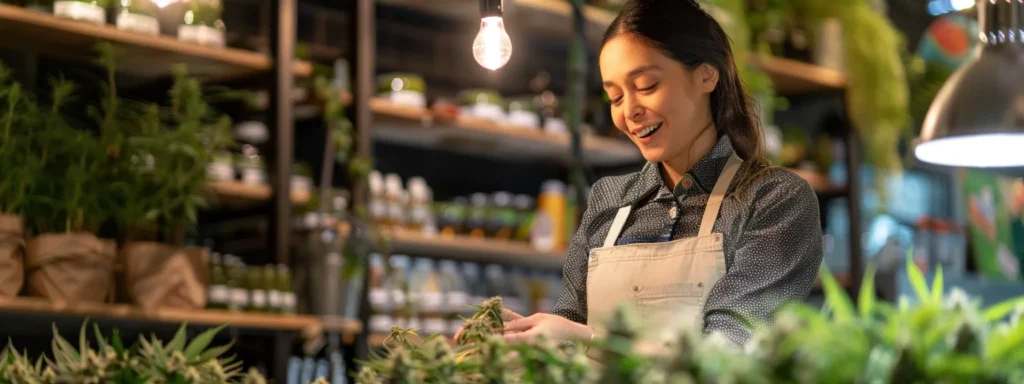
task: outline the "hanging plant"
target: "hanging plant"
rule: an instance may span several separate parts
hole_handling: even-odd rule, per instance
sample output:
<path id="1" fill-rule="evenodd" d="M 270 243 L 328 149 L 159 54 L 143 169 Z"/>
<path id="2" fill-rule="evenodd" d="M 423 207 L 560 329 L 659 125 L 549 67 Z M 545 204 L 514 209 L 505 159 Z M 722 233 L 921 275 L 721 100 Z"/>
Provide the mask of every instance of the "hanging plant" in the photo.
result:
<path id="1" fill-rule="evenodd" d="M 904 39 L 886 16 L 875 9 L 865 0 L 842 0 L 826 2 L 815 0 L 800 0 L 797 4 L 811 25 L 830 17 L 839 20 L 842 26 L 847 74 L 848 78 L 846 95 L 849 119 L 865 144 L 867 161 L 882 171 L 900 173 L 901 164 L 897 146 L 901 138 L 906 136 L 910 127 L 908 119 L 909 97 L 908 84 L 902 55 L 905 49 Z"/>

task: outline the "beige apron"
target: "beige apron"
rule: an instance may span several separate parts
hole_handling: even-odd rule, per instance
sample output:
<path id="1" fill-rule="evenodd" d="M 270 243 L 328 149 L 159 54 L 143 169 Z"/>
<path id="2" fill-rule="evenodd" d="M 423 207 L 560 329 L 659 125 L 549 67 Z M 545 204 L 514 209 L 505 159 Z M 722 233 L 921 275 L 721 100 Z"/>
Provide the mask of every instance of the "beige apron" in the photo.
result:
<path id="1" fill-rule="evenodd" d="M 600 333 L 604 330 L 603 324 L 618 306 L 627 303 L 632 304 L 645 332 L 654 332 L 650 337 L 661 338 L 666 337 L 686 326 L 701 327 L 703 322 L 703 306 L 708 294 L 726 271 L 723 246 L 723 234 L 711 233 L 724 196 L 742 161 L 735 154 L 730 157 L 709 198 L 697 236 L 668 242 L 614 246 L 631 211 L 631 205 L 620 208 L 606 237 L 603 247 L 591 250 L 588 260 L 587 291 L 588 324 Z"/>

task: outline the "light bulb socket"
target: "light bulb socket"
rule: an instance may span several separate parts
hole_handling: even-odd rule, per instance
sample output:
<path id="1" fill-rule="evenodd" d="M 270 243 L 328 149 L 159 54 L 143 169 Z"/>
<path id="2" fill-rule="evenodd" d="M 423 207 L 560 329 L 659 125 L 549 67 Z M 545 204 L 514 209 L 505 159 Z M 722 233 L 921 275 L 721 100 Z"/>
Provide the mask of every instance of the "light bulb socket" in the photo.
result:
<path id="1" fill-rule="evenodd" d="M 981 32 L 979 37 L 981 42 L 987 46 L 997 46 L 1005 44 L 1019 44 L 1024 43 L 1024 10 L 1024 0 L 979 0 L 978 19 Z"/>
<path id="2" fill-rule="evenodd" d="M 481 18 L 490 17 L 502 17 L 503 7 L 503 0 L 480 0 L 480 6 Z"/>

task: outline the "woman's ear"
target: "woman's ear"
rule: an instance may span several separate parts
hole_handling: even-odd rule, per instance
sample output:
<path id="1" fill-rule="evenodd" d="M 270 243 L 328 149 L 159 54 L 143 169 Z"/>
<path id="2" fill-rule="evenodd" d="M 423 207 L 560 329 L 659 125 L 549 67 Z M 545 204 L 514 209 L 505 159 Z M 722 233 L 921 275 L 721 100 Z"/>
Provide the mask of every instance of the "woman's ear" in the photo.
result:
<path id="1" fill-rule="evenodd" d="M 719 70 L 713 66 L 707 63 L 702 63 L 696 68 L 697 83 L 702 92 L 709 93 L 715 90 L 719 77 Z"/>

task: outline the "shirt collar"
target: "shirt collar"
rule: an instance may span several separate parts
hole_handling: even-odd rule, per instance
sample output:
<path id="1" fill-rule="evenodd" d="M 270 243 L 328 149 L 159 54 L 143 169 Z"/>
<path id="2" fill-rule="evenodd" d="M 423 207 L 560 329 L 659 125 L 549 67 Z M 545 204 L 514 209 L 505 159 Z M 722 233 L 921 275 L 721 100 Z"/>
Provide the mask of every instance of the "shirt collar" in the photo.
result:
<path id="1" fill-rule="evenodd" d="M 698 188 L 705 193 L 709 194 L 733 152 L 733 148 L 727 135 L 721 135 L 714 147 L 687 172 L 696 182 L 693 188 Z M 654 192 L 664 188 L 660 171 L 660 163 L 654 163 L 648 162 L 639 173 L 635 187 L 630 189 L 626 197 L 627 202 L 634 204 Z M 675 189 L 679 190 L 681 188 L 678 184 Z"/>

